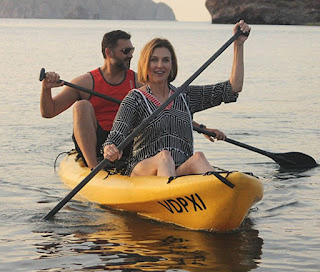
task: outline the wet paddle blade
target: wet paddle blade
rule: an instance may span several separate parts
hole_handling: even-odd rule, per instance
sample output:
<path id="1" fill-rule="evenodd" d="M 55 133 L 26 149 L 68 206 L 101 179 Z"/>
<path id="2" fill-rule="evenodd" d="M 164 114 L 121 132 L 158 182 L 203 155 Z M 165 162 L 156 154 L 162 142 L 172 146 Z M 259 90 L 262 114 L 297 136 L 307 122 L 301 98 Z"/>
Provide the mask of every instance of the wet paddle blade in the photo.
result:
<path id="1" fill-rule="evenodd" d="M 299 152 L 276 153 L 269 152 L 249 145 L 240 142 L 226 137 L 224 141 L 235 145 L 249 150 L 260 154 L 268 157 L 272 159 L 282 167 L 289 169 L 307 169 L 315 167 L 319 165 L 312 157 L 303 153 Z M 194 126 L 192 130 L 214 137 L 217 135 L 212 132 L 199 127 Z"/>
<path id="2" fill-rule="evenodd" d="M 310 156 L 300 152 L 288 152 L 286 153 L 271 153 L 270 158 L 277 162 L 280 166 L 284 168 L 297 169 L 306 168 L 304 169 L 316 167 L 318 165 L 316 161 Z"/>

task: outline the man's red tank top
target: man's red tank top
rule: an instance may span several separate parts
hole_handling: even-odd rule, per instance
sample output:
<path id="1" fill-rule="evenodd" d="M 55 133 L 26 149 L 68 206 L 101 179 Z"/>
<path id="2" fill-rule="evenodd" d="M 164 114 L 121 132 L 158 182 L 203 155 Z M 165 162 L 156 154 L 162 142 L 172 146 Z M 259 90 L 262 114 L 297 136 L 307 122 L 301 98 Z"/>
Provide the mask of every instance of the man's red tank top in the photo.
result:
<path id="1" fill-rule="evenodd" d="M 90 72 L 90 73 L 93 78 L 93 91 L 101 93 L 107 95 L 122 101 L 127 94 L 130 90 L 136 87 L 135 80 L 135 76 L 133 70 L 127 70 L 124 80 L 120 83 L 116 85 L 109 84 L 104 78 L 100 69 L 100 67 Z M 92 95 L 89 100 L 93 106 L 95 112 L 96 118 L 100 125 L 104 130 L 110 131 L 112 127 L 113 121 L 119 108 L 118 104 L 96 96 Z"/>

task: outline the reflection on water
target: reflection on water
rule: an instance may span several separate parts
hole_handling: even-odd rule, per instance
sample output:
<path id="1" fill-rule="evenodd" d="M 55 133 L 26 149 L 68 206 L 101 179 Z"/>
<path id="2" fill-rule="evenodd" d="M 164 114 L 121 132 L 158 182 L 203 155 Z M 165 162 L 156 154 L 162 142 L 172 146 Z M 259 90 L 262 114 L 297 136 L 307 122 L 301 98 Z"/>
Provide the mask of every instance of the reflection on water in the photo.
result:
<path id="1" fill-rule="evenodd" d="M 315 168 L 310 169 L 311 168 L 305 169 L 291 169 L 289 170 L 284 168 L 280 168 L 277 175 L 275 176 L 279 179 L 288 179 L 295 178 L 293 179 L 300 178 L 306 178 L 311 177 L 311 170 Z M 319 165 L 315 167 L 316 168 L 319 168 Z"/>
<path id="2" fill-rule="evenodd" d="M 97 217 L 96 213 L 91 215 L 98 218 L 93 227 L 92 217 L 90 227 L 84 222 L 70 222 L 70 218 L 63 218 L 67 221 L 69 220 L 68 226 L 64 225 L 63 221 L 52 226 L 52 222 L 35 231 L 43 237 L 43 242 L 34 244 L 40 259 L 45 259 L 51 264 L 50 260 L 62 269 L 72 266 L 78 271 L 99 271 L 103 270 L 132 271 L 164 271 L 170 269 L 180 269 L 178 271 L 248 271 L 257 267 L 262 251 L 263 240 L 258 235 L 258 231 L 252 228 L 252 222 L 247 218 L 239 230 L 229 233 L 219 233 L 191 231 L 168 224 L 164 224 L 150 220 L 128 213 L 109 210 Z M 69 260 L 78 260 L 73 263 L 62 263 L 66 255 Z M 53 267 L 49 265 L 47 270 L 51 272 Z M 45 228 L 53 228 L 51 231 Z"/>

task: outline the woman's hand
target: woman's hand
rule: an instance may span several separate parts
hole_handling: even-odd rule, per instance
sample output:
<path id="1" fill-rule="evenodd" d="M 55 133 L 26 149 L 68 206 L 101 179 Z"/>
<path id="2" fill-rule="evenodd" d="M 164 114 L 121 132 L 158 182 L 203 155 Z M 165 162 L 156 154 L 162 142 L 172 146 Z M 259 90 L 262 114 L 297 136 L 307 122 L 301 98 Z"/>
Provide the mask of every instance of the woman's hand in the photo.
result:
<path id="1" fill-rule="evenodd" d="M 236 41 L 241 44 L 243 44 L 248 37 L 251 30 L 251 27 L 247 24 L 243 21 L 245 20 L 240 20 L 239 22 L 235 24 L 233 31 L 234 34 L 236 34 L 239 29 L 244 33 L 247 35 L 240 35 L 237 39 Z"/>
<path id="2" fill-rule="evenodd" d="M 219 129 L 213 129 L 207 128 L 205 129 L 211 132 L 216 134 L 216 136 L 214 138 L 208 135 L 204 134 L 203 134 L 205 138 L 209 139 L 212 142 L 214 142 L 214 139 L 219 140 L 225 140 L 226 137 L 224 133 L 223 132 L 218 130 Z"/>
<path id="3" fill-rule="evenodd" d="M 110 145 L 106 145 L 104 148 L 104 158 L 112 162 L 113 162 L 120 159 L 122 156 L 122 150 L 120 153 L 117 147 L 113 144 Z"/>

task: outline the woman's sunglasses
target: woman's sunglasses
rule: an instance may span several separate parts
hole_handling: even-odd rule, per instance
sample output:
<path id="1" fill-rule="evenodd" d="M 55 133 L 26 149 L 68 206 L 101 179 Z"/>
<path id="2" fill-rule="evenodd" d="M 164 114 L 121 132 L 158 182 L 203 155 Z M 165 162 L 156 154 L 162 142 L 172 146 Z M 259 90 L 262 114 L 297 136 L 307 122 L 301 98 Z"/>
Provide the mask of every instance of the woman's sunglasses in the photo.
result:
<path id="1" fill-rule="evenodd" d="M 121 49 L 121 52 L 126 55 L 127 55 L 132 52 L 133 53 L 135 48 L 133 47 L 131 48 L 125 48 Z"/>

